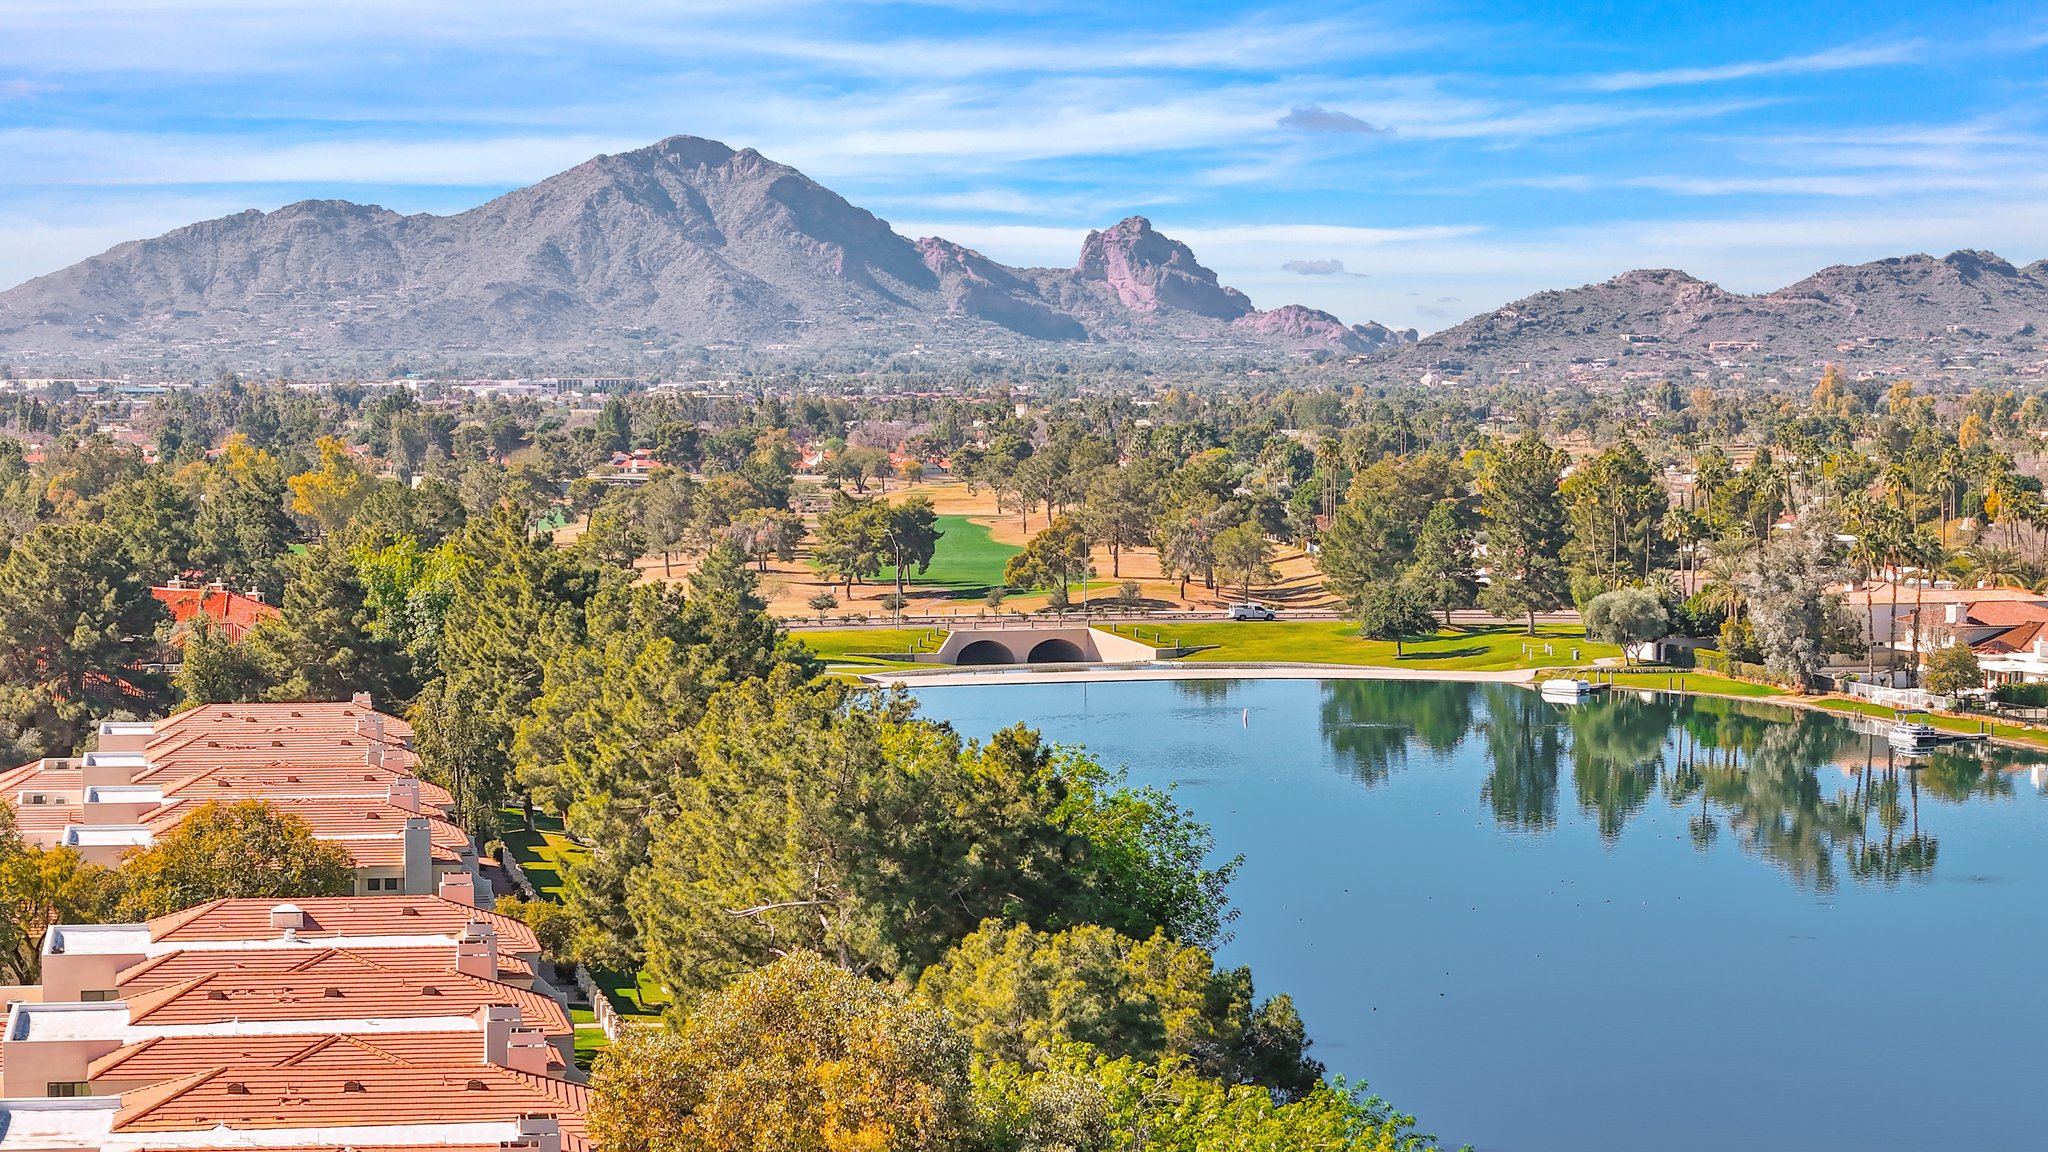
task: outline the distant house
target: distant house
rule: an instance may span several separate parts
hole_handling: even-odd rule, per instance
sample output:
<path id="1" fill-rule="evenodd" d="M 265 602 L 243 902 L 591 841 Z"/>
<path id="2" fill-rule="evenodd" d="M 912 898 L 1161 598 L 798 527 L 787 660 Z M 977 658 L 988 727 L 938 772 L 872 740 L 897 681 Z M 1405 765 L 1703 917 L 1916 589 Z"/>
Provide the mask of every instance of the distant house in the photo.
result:
<path id="1" fill-rule="evenodd" d="M 280 615 L 279 609 L 264 602 L 259 595 L 234 592 L 220 582 L 190 587 L 175 579 L 170 585 L 151 588 L 152 595 L 165 605 L 179 629 L 173 636 L 173 643 L 182 645 L 184 634 L 195 620 L 203 616 L 222 631 L 231 642 L 240 642 L 257 622 Z"/>
<path id="2" fill-rule="evenodd" d="M 1988 684 L 2048 682 L 2048 597 L 2036 596 L 2028 600 L 2008 599 L 1944 603 L 1936 609 L 1923 608 L 1919 649 L 1922 654 L 1953 644 L 1967 644 L 1973 649 Z M 1911 647 L 1916 636 L 1916 624 L 1910 611 L 1901 611 L 1897 627 L 1905 636 L 1898 646 Z"/>

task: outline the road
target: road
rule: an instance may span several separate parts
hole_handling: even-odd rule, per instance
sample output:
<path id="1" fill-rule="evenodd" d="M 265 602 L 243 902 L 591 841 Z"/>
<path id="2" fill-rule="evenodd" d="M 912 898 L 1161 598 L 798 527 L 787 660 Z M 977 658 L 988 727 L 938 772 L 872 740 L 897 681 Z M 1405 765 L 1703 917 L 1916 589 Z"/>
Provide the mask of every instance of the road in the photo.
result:
<path id="1" fill-rule="evenodd" d="M 1010 612 L 991 617 L 981 608 L 961 607 L 956 614 L 906 614 L 900 618 L 870 618 L 861 624 L 828 618 L 822 626 L 815 618 L 788 618 L 782 622 L 790 631 L 822 630 L 876 630 L 908 627 L 969 628 L 1013 628 L 1078 625 L 1083 622 L 1078 611 L 1061 618 L 1042 614 L 1023 615 Z M 1227 620 L 1226 609 L 1202 611 L 1146 612 L 1093 611 L 1085 618 L 1087 623 L 1160 623 Z M 1526 617 L 1503 619 L 1477 610 L 1453 612 L 1452 624 L 1466 627 L 1525 624 Z M 1281 621 L 1335 621 L 1347 618 L 1334 611 L 1280 611 Z M 1537 614 L 1536 619 L 1539 624 L 1578 625 L 1581 619 L 1576 611 Z M 1256 627 L 1258 622 L 1246 622 L 1247 627 Z"/>

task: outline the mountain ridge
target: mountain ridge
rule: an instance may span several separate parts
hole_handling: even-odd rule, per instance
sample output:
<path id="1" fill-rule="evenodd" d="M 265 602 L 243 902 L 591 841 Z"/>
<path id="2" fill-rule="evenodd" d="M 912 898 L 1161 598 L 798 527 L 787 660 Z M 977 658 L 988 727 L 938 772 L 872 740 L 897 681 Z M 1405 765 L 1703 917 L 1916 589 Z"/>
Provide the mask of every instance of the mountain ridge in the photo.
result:
<path id="1" fill-rule="evenodd" d="M 786 164 L 712 140 L 678 135 L 632 152 L 603 155 L 459 213 L 406 215 L 344 200 L 305 200 L 266 213 L 251 209 L 130 242 L 0 294 L 0 350 L 12 356 L 231 357 L 317 362 L 359 354 L 608 356 L 708 346 L 857 346 L 894 352 L 918 345 L 1159 344 L 1170 341 L 1263 351 L 1369 352 L 1416 336 L 1374 325 L 1271 319 L 1139 215 L 1090 234 L 1071 269 L 1011 268 L 942 237 L 912 239 Z"/>
<path id="2" fill-rule="evenodd" d="M 1345 322 L 1299 303 L 1262 310 L 1140 214 L 1088 233 L 1070 267 L 1010 267 L 951 239 L 902 236 L 885 220 L 759 151 L 678 135 L 638 150 L 602 155 L 453 215 L 409 214 L 343 200 L 303 200 L 267 213 L 252 208 L 123 245 L 0 293 L 0 355 L 19 368 L 70 364 L 354 370 L 421 358 L 452 364 L 534 359 L 628 371 L 689 355 L 776 350 L 997 353 L 1086 348 L 1212 359 L 1301 355 L 1352 357 L 1368 379 L 1578 378 L 1609 369 L 1669 376 L 1778 365 L 1796 372 L 1826 360 L 1873 372 L 1976 370 L 2040 353 L 2038 329 L 2048 322 L 2048 259 L 2018 267 L 1994 253 L 1970 249 L 1829 266 L 1773 292 L 1740 295 L 1676 269 L 1634 269 L 1594 284 L 1534 293 L 1419 339 L 1414 330 Z"/>
<path id="3" fill-rule="evenodd" d="M 2003 358 L 2023 358 L 2045 351 L 2036 334 L 2048 316 L 2048 259 L 2017 267 L 1992 252 L 1960 250 L 1943 257 L 1921 254 L 1829 266 L 1785 287 L 1752 295 L 1735 293 L 1676 269 L 1634 269 L 1593 284 L 1534 293 L 1393 350 L 1374 365 L 1387 378 L 1415 377 L 1433 371 L 1480 380 L 1521 373 L 1543 378 L 1584 375 L 1586 370 L 1633 360 L 1647 374 L 1677 375 L 1677 371 L 1769 365 L 1809 368 L 1823 362 L 1895 374 L 1977 369 Z"/>

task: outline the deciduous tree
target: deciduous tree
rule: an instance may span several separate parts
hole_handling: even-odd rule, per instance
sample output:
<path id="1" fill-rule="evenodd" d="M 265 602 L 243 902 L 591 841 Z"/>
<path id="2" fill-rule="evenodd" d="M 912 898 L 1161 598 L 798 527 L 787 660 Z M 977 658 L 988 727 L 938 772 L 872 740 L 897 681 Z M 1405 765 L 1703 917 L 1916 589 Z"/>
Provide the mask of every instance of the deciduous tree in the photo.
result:
<path id="1" fill-rule="evenodd" d="M 232 803 L 210 802 L 202 805 L 149 847 L 131 853 L 120 868 L 124 889 L 120 904 L 123 916 L 141 920 L 223 897 L 279 899 L 346 895 L 353 891 L 353 860 L 340 844 L 317 839 L 303 820 L 259 799 Z"/>
<path id="2" fill-rule="evenodd" d="M 782 1152 L 946 1152 L 974 1147 L 977 1127 L 971 1092 L 968 1046 L 937 1010 L 846 971 L 811 953 L 796 952 L 739 979 L 702 1002 L 676 1030 L 630 1029 L 600 1058 L 592 1080 L 591 1137 L 610 1152 L 681 1152 L 686 1149 L 775 1150 Z"/>

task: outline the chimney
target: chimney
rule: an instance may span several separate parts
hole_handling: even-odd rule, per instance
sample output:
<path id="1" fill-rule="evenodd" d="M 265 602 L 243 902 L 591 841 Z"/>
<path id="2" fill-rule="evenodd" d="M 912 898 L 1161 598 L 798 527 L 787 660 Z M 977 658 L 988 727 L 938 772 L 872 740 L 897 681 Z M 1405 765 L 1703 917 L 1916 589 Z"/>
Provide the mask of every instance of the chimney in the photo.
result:
<path id="1" fill-rule="evenodd" d="M 476 1015 L 482 1031 L 484 1043 L 484 1062 L 493 1066 L 508 1067 L 508 1045 L 513 1031 L 521 1022 L 521 1014 L 516 1006 L 508 1004 L 489 1004 L 478 1009 Z"/>
<path id="2" fill-rule="evenodd" d="M 430 821 L 422 816 L 408 816 L 405 821 L 403 840 L 404 873 L 402 890 L 405 895 L 431 895 L 433 888 Z"/>
<path id="3" fill-rule="evenodd" d="M 355 733 L 380 744 L 384 738 L 385 718 L 381 713 L 372 711 L 356 720 L 354 726 Z M 359 693 L 357 700 L 367 706 L 368 696 Z"/>
<path id="4" fill-rule="evenodd" d="M 291 903 L 283 903 L 271 908 L 269 914 L 269 925 L 274 929 L 293 931 L 306 927 L 305 914 L 299 906 Z"/>
<path id="5" fill-rule="evenodd" d="M 144 722 L 104 721 L 99 724 L 96 748 L 99 753 L 143 753 L 154 734 L 153 723 Z"/>
<path id="6" fill-rule="evenodd" d="M 467 975 L 496 980 L 498 973 L 497 943 L 494 929 L 486 924 L 472 922 L 466 926 L 457 943 L 456 969 Z"/>
<path id="7" fill-rule="evenodd" d="M 2048 658 L 2048 637 L 2038 636 L 2032 642 L 2033 657 L 2037 662 Z"/>
<path id="8" fill-rule="evenodd" d="M 477 889 L 478 877 L 466 872 L 445 872 L 438 876 L 436 894 L 443 900 L 473 908 L 478 906 Z"/>
<path id="9" fill-rule="evenodd" d="M 422 813 L 422 802 L 420 781 L 416 777 L 403 776 L 392 779 L 387 788 L 387 801 L 393 806 L 411 813 Z"/>
<path id="10" fill-rule="evenodd" d="M 140 752 L 126 751 L 98 751 L 85 754 L 81 762 L 81 785 L 86 788 L 102 786 L 124 786 L 133 783 L 136 775 L 148 768 L 148 762 Z"/>
<path id="11" fill-rule="evenodd" d="M 383 769 L 385 760 L 384 747 L 381 743 L 372 743 L 365 749 L 365 762 L 367 767 L 374 769 Z"/>
<path id="12" fill-rule="evenodd" d="M 526 1115 L 518 1120 L 518 1142 L 511 1146 L 526 1152 L 561 1152 L 561 1141 L 559 1123 L 555 1117 L 542 1115 Z"/>
<path id="13" fill-rule="evenodd" d="M 260 604 L 264 602 L 264 593 L 262 589 L 252 585 L 243 595 L 248 599 Z"/>
<path id="14" fill-rule="evenodd" d="M 1944 619 L 1945 623 L 1952 626 L 1962 624 L 1967 614 L 1967 605 L 1960 602 L 1952 602 L 1944 606 Z"/>
<path id="15" fill-rule="evenodd" d="M 535 1026 L 523 1026 L 512 1029 L 507 1046 L 506 1066 L 515 1071 L 543 1076 L 549 1074 L 549 1063 L 553 1048 L 542 1029 Z"/>
<path id="16" fill-rule="evenodd" d="M 367 711 L 373 709 L 373 700 L 371 694 L 364 692 L 357 692 L 352 695 L 351 702 L 353 706 Z"/>

